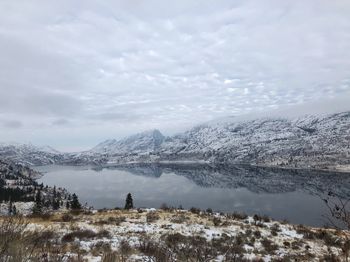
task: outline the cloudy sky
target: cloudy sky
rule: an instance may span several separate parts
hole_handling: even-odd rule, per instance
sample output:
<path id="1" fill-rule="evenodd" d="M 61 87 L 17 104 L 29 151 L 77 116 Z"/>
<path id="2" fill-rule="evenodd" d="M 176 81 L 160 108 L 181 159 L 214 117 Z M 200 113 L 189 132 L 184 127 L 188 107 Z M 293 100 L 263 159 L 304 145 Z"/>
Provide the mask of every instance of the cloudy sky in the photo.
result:
<path id="1" fill-rule="evenodd" d="M 88 148 L 107 138 L 116 138 L 147 129 L 158 128 L 166 134 L 177 132 L 201 122 L 231 115 L 241 115 L 279 109 L 291 105 L 301 106 L 317 104 L 317 109 L 333 111 L 341 104 L 346 107 L 350 99 L 350 0 L 311 0 L 305 1 L 281 0 L 177 0 L 73 1 L 69 0 L 53 1 L 24 1 L 2 0 L 0 4 L 0 141 L 32 142 L 40 145 L 49 144 L 62 150 L 76 150 Z"/>

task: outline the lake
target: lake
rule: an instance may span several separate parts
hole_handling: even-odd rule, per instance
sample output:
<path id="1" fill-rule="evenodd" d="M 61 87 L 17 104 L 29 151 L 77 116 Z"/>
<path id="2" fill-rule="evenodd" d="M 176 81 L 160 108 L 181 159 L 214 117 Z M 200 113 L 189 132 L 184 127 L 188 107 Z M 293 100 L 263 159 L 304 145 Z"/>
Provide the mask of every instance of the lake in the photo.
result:
<path id="1" fill-rule="evenodd" d="M 164 202 L 169 206 L 188 208 L 195 207 L 203 209 L 211 208 L 215 211 L 231 212 L 235 211 L 244 212 L 250 215 L 256 214 L 267 215 L 275 219 L 281 220 L 285 219 L 295 224 L 299 223 L 316 226 L 323 226 L 326 222 L 327 209 L 322 199 L 330 190 L 345 199 L 350 197 L 350 174 L 329 172 L 296 170 L 287 170 L 241 166 L 178 165 L 141 165 L 123 166 L 97 169 L 89 166 L 47 166 L 35 167 L 44 174 L 38 181 L 50 186 L 63 187 L 69 191 L 78 195 L 81 203 L 87 203 L 97 209 L 106 208 L 123 207 L 127 192 L 132 193 L 135 207 L 150 207 L 159 208 Z"/>

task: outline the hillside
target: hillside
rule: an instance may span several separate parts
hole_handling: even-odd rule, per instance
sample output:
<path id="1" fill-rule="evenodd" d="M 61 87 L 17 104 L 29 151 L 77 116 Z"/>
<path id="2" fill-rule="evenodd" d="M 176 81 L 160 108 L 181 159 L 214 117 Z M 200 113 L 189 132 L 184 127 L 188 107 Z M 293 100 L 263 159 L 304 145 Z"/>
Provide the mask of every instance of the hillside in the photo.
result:
<path id="1" fill-rule="evenodd" d="M 120 140 L 110 139 L 99 144 L 90 150 L 77 153 L 61 153 L 54 150 L 47 150 L 33 146 L 19 145 L 0 145 L 0 157 L 10 159 L 22 163 L 34 165 L 57 164 L 71 164 L 82 165 L 86 164 L 109 165 L 137 162 L 151 163 L 156 162 L 197 162 L 243 164 L 286 168 L 323 169 L 350 171 L 350 112 L 344 112 L 335 114 L 320 116 L 305 116 L 294 119 L 280 118 L 267 118 L 244 121 L 221 121 L 201 125 L 183 133 L 168 137 L 163 136 L 158 130 L 153 130 L 134 135 Z"/>
<path id="2" fill-rule="evenodd" d="M 149 209 L 127 210 L 107 210 L 64 213 L 58 212 L 41 217 L 27 218 L 0 217 L 0 234 L 5 234 L 11 237 L 0 239 L 0 244 L 6 244 L 5 252 L 0 253 L 0 259 L 16 257 L 27 257 L 34 261 L 49 257 L 49 261 L 104 261 L 128 261 L 132 262 L 141 261 L 210 261 L 214 262 L 235 261 L 345 261 L 347 249 L 346 240 L 349 236 L 349 232 L 293 225 L 270 220 L 269 218 L 257 216 L 249 217 L 243 214 L 225 214 L 213 213 L 210 209 L 205 212 L 193 208 L 191 211 L 172 209 L 167 208 L 163 210 Z"/>
<path id="3" fill-rule="evenodd" d="M 306 116 L 295 119 L 282 119 L 269 118 L 235 122 L 225 122 L 201 125 L 181 134 L 165 138 L 161 144 L 156 147 L 145 147 L 141 150 L 124 150 L 116 144 L 111 145 L 103 152 L 109 152 L 103 156 L 109 164 L 117 163 L 138 162 L 191 161 L 196 162 L 203 161 L 211 163 L 220 163 L 243 164 L 284 167 L 289 168 L 310 168 L 321 169 L 350 170 L 350 112 L 323 116 Z M 129 149 L 139 140 L 130 140 Z"/>
<path id="4" fill-rule="evenodd" d="M 37 183 L 36 179 L 42 175 L 41 173 L 20 164 L 0 160 L 0 215 L 31 214 L 35 210 L 38 212 L 46 212 L 54 210 L 66 210 L 71 202 L 72 197 L 66 189 L 46 186 Z"/>

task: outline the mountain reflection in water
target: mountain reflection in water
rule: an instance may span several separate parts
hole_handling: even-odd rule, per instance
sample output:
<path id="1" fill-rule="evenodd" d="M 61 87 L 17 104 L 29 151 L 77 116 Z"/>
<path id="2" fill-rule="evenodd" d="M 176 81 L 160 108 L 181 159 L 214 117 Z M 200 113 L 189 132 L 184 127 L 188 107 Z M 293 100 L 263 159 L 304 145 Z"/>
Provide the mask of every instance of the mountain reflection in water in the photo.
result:
<path id="1" fill-rule="evenodd" d="M 318 226 L 325 224 L 324 215 L 328 214 L 322 198 L 330 191 L 345 199 L 350 198 L 350 174 L 330 172 L 301 170 L 289 170 L 244 166 L 221 166 L 177 164 L 137 164 L 124 166 L 102 168 L 59 166 L 46 166 L 36 168 L 46 174 L 39 180 L 45 184 L 60 186 L 77 193 L 82 202 L 86 202 L 96 208 L 123 206 L 127 192 L 132 192 L 137 207 L 153 207 L 158 208 L 163 203 L 176 207 L 181 205 L 185 208 L 198 207 L 203 209 L 210 208 L 217 211 L 230 212 L 236 211 L 245 212 L 251 215 L 256 213 L 268 215 L 276 219 L 286 219 L 293 223 L 301 223 Z"/>

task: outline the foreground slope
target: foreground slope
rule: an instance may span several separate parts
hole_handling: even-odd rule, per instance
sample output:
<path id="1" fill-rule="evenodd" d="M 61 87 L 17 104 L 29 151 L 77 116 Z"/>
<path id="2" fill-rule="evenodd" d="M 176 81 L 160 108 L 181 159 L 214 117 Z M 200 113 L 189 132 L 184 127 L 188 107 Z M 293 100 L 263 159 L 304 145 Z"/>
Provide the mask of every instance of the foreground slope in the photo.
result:
<path id="1" fill-rule="evenodd" d="M 5 241 L 8 248 L 5 252 L 0 253 L 0 258 L 19 256 L 29 256 L 33 259 L 41 257 L 48 257 L 53 261 L 207 261 L 345 261 L 346 255 L 346 245 L 349 232 L 299 226 L 273 221 L 265 217 L 248 217 L 242 214 L 219 214 L 192 209 L 192 212 L 173 209 L 161 210 L 150 209 L 128 210 L 109 210 L 78 213 L 56 213 L 50 216 L 27 218 L 0 218 L 0 233 L 12 234 L 12 230 L 20 229 L 13 238 L 0 239 L 0 244 Z"/>

